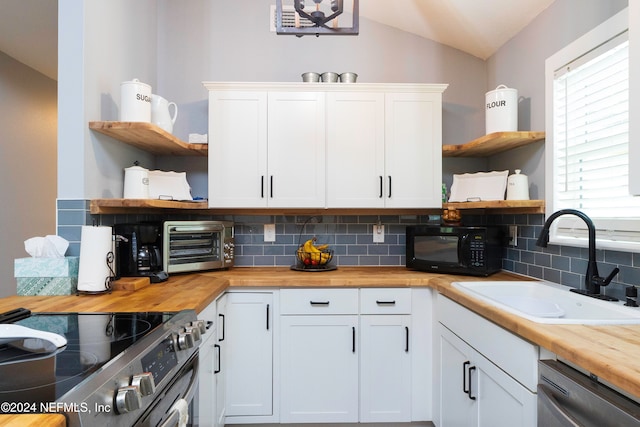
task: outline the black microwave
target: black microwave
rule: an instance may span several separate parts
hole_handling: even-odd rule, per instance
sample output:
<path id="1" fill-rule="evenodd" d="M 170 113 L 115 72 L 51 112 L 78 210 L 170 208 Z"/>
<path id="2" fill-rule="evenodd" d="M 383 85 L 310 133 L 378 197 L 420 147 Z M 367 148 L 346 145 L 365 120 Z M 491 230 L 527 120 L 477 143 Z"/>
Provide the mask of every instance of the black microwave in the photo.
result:
<path id="1" fill-rule="evenodd" d="M 505 235 L 504 229 L 500 227 L 475 227 L 436 225 L 418 225 L 406 227 L 406 267 L 415 270 L 440 273 L 479 276 L 487 276 L 501 270 Z"/>

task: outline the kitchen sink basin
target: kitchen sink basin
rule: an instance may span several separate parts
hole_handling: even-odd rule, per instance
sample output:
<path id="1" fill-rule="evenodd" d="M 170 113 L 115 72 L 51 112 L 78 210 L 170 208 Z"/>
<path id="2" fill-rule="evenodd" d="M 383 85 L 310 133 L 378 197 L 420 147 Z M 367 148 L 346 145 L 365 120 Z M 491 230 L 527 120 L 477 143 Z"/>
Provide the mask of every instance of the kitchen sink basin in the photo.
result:
<path id="1" fill-rule="evenodd" d="M 555 324 L 589 324 L 594 325 L 617 324 L 640 324 L 640 308 L 625 307 L 622 302 L 612 302 L 600 300 L 569 291 L 570 287 L 544 281 L 488 281 L 486 282 L 454 282 L 453 286 L 468 295 L 508 312 L 538 323 Z"/>

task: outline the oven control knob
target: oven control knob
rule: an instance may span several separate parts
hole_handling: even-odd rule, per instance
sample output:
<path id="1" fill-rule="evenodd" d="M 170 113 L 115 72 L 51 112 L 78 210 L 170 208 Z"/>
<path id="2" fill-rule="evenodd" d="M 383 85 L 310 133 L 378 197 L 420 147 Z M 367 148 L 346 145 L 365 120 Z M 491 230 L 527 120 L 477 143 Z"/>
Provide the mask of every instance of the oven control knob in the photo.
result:
<path id="1" fill-rule="evenodd" d="M 178 349 L 181 350 L 186 350 L 190 348 L 194 347 L 195 342 L 192 333 L 185 331 L 186 332 L 182 332 L 178 333 L 177 339 Z"/>
<path id="2" fill-rule="evenodd" d="M 191 321 L 191 325 L 197 327 L 199 330 L 201 335 L 203 335 L 205 334 L 207 330 L 206 323 L 204 320 L 197 320 L 192 322 Z"/>
<path id="3" fill-rule="evenodd" d="M 132 386 L 125 386 L 119 388 L 116 395 L 115 399 L 115 403 L 116 409 L 119 414 L 122 414 L 140 409 L 142 405 L 142 401 L 140 393 L 138 387 Z"/>
<path id="4" fill-rule="evenodd" d="M 131 385 L 137 387 L 141 396 L 148 396 L 154 394 L 156 389 L 154 378 L 152 372 L 147 372 L 139 374 L 133 376 L 131 381 Z"/>
<path id="5" fill-rule="evenodd" d="M 193 336 L 194 343 L 200 341 L 201 337 L 200 329 L 196 326 L 185 326 L 185 331 Z"/>

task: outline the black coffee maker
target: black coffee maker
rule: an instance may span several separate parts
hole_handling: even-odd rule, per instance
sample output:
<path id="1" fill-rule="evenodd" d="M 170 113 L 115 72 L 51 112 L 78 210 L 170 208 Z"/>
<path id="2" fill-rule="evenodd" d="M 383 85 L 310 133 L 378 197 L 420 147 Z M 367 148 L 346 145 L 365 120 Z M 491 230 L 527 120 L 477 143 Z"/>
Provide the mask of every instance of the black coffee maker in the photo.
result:
<path id="1" fill-rule="evenodd" d="M 116 277 L 149 277 L 152 284 L 168 280 L 168 275 L 163 269 L 161 223 L 136 223 L 134 224 L 117 224 L 113 226 L 116 244 Z"/>

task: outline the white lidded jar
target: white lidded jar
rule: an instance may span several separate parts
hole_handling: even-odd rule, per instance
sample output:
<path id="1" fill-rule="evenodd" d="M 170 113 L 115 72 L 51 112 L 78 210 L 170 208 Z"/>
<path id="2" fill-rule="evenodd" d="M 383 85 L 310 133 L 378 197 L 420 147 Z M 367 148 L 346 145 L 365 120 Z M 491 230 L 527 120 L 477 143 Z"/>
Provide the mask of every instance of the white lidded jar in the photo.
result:
<path id="1" fill-rule="evenodd" d="M 485 94 L 486 134 L 497 132 L 518 131 L 518 94 L 517 89 L 509 88 L 504 85 L 499 85 L 496 89 Z"/>
<path id="2" fill-rule="evenodd" d="M 521 174 L 521 169 L 516 169 L 514 174 L 510 175 L 507 180 L 507 200 L 529 200 L 529 188 L 528 179 L 527 175 Z"/>
<path id="3" fill-rule="evenodd" d="M 120 117 L 120 121 L 127 122 L 151 122 L 151 99 L 152 91 L 151 86 L 136 79 L 129 81 L 121 82 L 121 94 Z"/>
<path id="4" fill-rule="evenodd" d="M 149 199 L 149 170 L 145 168 L 136 165 L 124 169 L 125 173 L 124 180 L 124 186 L 123 197 L 126 199 Z"/>

